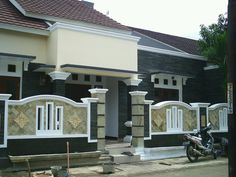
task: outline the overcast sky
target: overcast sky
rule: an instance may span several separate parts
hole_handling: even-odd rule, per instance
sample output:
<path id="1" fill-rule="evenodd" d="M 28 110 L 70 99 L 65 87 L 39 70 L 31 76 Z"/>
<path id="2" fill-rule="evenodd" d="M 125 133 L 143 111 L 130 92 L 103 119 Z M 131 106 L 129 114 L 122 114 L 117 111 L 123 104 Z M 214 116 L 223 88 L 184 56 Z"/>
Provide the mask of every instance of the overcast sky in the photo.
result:
<path id="1" fill-rule="evenodd" d="M 146 29 L 168 34 L 186 37 L 195 39 L 199 39 L 200 24 L 208 25 L 216 22 L 219 14 L 225 14 L 227 11 L 228 0 L 87 0 L 94 3 L 97 10 L 105 14 L 109 11 L 109 16 L 115 20 L 125 25 Z"/>

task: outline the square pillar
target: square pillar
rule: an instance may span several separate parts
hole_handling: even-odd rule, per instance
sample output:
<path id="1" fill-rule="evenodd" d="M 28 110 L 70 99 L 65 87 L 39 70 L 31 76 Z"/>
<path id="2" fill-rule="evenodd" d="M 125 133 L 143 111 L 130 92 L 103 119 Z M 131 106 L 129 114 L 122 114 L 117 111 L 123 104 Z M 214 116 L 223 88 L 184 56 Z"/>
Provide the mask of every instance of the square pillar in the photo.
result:
<path id="1" fill-rule="evenodd" d="M 52 93 L 55 95 L 65 96 L 65 81 L 69 76 L 72 73 L 57 71 L 52 71 L 54 72 L 50 72 L 49 75 L 52 79 L 53 80 L 52 89 Z"/>
<path id="2" fill-rule="evenodd" d="M 132 113 L 131 106 L 131 95 L 128 93 L 138 90 L 138 86 L 141 82 L 142 81 L 141 79 L 133 78 L 131 79 L 127 79 L 122 81 L 126 84 L 127 88 L 127 103 L 126 110 L 122 110 L 125 111 L 127 111 L 127 116 L 124 124 L 126 128 L 126 135 L 123 140 L 125 142 L 131 143 L 132 139 L 132 127 L 131 129 L 132 123 L 132 115 L 131 111 Z"/>
<path id="3" fill-rule="evenodd" d="M 92 98 L 98 98 L 97 105 L 97 150 L 101 151 L 105 151 L 105 135 L 106 117 L 106 98 L 106 91 L 107 93 L 108 89 L 99 89 L 95 88 L 97 89 L 90 89 L 89 91 L 91 94 Z"/>
<path id="4" fill-rule="evenodd" d="M 145 96 L 147 93 L 148 92 L 139 91 L 135 91 L 133 92 L 129 92 L 131 96 L 132 112 L 131 110 L 132 118 L 132 146 L 136 148 L 144 148 L 144 112 Z"/>

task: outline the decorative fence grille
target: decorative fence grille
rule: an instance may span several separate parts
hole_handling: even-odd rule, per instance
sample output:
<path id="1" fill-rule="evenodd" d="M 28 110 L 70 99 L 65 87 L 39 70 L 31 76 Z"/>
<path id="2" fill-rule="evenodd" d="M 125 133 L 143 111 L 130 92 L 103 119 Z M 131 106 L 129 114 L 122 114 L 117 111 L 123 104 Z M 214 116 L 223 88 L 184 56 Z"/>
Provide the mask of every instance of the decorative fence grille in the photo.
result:
<path id="1" fill-rule="evenodd" d="M 164 101 L 153 105 L 149 105 L 149 112 L 151 113 L 145 115 L 146 122 L 145 127 L 146 130 L 150 130 L 148 135 L 147 131 L 145 137 L 150 139 L 151 135 L 172 134 L 177 134 L 192 133 L 195 131 L 200 129 L 202 122 L 204 122 L 204 126 L 207 122 L 211 122 L 213 128 L 213 132 L 227 132 L 228 128 L 227 121 L 228 117 L 227 116 L 227 104 L 223 103 L 215 104 L 209 107 L 208 108 L 209 103 L 191 103 L 191 105 L 178 101 Z"/>
<path id="2" fill-rule="evenodd" d="M 0 147 L 7 147 L 7 139 L 26 139 L 49 138 L 64 138 L 87 137 L 89 142 L 97 142 L 96 136 L 97 132 L 96 125 L 92 122 L 96 122 L 97 117 L 97 109 L 92 109 L 96 103 L 98 99 L 96 98 L 84 98 L 82 103 L 75 102 L 67 98 L 61 96 L 51 95 L 39 95 L 26 98 L 19 100 L 8 100 L 11 95 L 1 94 L 0 96 L 5 98 L 4 100 L 0 98 Z M 4 97 L 9 96 L 6 98 Z"/>

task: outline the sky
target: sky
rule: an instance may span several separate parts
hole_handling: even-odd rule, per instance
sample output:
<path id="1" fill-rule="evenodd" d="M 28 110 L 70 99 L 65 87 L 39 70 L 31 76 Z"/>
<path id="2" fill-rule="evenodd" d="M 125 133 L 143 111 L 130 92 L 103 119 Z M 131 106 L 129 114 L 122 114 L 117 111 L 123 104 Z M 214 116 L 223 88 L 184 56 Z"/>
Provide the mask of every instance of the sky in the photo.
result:
<path id="1" fill-rule="evenodd" d="M 228 0 L 87 0 L 94 3 L 95 9 L 105 14 L 109 12 L 108 16 L 115 20 L 124 25 L 150 30 L 163 33 L 179 36 L 195 39 L 199 39 L 200 24 L 203 24 L 207 26 L 213 23 L 216 23 L 219 14 L 225 14 L 227 11 Z"/>

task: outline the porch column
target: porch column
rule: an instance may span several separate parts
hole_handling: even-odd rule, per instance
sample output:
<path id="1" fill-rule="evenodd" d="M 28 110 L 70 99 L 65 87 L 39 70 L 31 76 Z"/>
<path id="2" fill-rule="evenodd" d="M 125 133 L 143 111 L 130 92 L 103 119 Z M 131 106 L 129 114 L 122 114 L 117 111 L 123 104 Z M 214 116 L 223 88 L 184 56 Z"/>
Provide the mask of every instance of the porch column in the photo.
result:
<path id="1" fill-rule="evenodd" d="M 52 71 L 54 72 L 50 72 L 49 75 L 52 79 L 53 80 L 52 89 L 52 93 L 56 95 L 65 96 L 65 81 L 69 76 L 71 73 L 64 72 L 58 71 Z"/>
<path id="2" fill-rule="evenodd" d="M 125 127 L 126 125 L 126 136 L 124 138 L 124 142 L 126 142 L 131 143 L 132 137 L 132 132 L 131 134 L 132 130 L 131 131 L 132 124 L 132 120 L 131 116 L 132 118 L 131 109 L 131 94 L 130 96 L 129 92 L 136 91 L 138 88 L 138 86 L 142 80 L 140 79 L 127 79 L 123 81 L 127 86 L 127 110 L 124 111 L 127 111 L 127 119 L 124 125 Z"/>
<path id="3" fill-rule="evenodd" d="M 109 90 L 107 89 L 90 89 L 89 92 L 91 93 L 91 97 L 94 98 L 98 98 L 97 105 L 97 150 L 101 151 L 105 151 L 105 132 L 106 114 L 105 116 L 106 111 L 105 107 L 107 106 L 105 105 L 106 99 L 106 92 Z"/>
<path id="4" fill-rule="evenodd" d="M 133 92 L 129 92 L 131 96 L 132 108 L 132 146 L 136 148 L 143 148 L 144 146 L 144 112 L 145 96 L 147 93 L 148 92 L 139 91 L 135 91 Z"/>
<path id="5" fill-rule="evenodd" d="M 0 148 L 6 148 L 7 146 L 7 138 L 6 140 L 7 133 L 8 117 L 8 102 L 9 98 L 13 95 L 9 94 L 0 94 L 0 132 L 3 132 L 3 134 L 0 134 Z"/>

